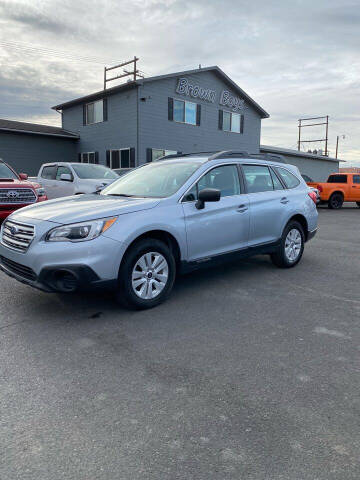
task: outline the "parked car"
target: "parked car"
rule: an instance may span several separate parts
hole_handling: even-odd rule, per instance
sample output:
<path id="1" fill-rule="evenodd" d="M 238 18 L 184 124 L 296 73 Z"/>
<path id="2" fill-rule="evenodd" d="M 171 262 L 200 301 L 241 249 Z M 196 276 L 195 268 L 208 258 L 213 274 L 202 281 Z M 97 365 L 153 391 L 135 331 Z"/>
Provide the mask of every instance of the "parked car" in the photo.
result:
<path id="1" fill-rule="evenodd" d="M 19 208 L 35 203 L 47 200 L 44 189 L 37 183 L 29 182 L 27 174 L 23 173 L 17 174 L 14 169 L 0 159 L 0 223 L 9 215 Z"/>
<path id="2" fill-rule="evenodd" d="M 321 203 L 327 203 L 330 209 L 338 209 L 342 207 L 344 202 L 355 202 L 360 209 L 360 174 L 352 173 L 334 173 L 329 176 L 327 182 L 317 183 L 319 182 L 309 182 L 308 185 L 317 188 L 320 194 Z"/>
<path id="3" fill-rule="evenodd" d="M 49 199 L 86 193 L 92 193 L 107 186 L 120 177 L 114 171 L 107 167 L 101 165 L 82 163 L 58 162 L 60 163 L 50 163 L 42 165 L 39 171 L 37 179 L 39 183 L 43 186 Z"/>
<path id="4" fill-rule="evenodd" d="M 229 151 L 211 155 L 185 155 L 148 164 L 135 169 L 98 193 L 52 200 L 42 205 L 27 207 L 12 215 L 3 225 L 0 248 L 0 266 L 5 273 L 23 282 L 46 291 L 73 291 L 79 288 L 112 287 L 127 306 L 138 308 L 153 307 L 167 298 L 173 287 L 176 273 L 186 271 L 227 258 L 269 254 L 275 266 L 286 268 L 295 267 L 302 257 L 305 243 L 313 237 L 317 230 L 317 212 L 314 193 L 310 192 L 296 167 L 259 159 L 237 152 Z M 15 247 L 10 241 L 18 241 L 18 231 L 27 228 L 26 241 Z"/>

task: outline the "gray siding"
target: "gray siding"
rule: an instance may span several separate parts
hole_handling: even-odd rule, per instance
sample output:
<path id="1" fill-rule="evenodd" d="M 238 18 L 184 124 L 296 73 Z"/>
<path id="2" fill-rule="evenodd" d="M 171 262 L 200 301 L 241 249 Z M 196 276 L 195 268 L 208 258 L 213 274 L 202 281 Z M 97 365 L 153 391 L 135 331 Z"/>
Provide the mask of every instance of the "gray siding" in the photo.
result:
<path id="1" fill-rule="evenodd" d="M 107 97 L 108 120 L 100 123 L 88 125 L 83 125 L 83 105 L 77 105 L 63 110 L 62 117 L 62 128 L 81 135 L 77 145 L 77 153 L 95 151 L 99 152 L 99 163 L 106 164 L 106 150 L 113 149 L 117 149 L 137 146 L 137 92 L 135 88 L 121 93 L 117 93 Z"/>
<path id="2" fill-rule="evenodd" d="M 306 174 L 315 181 L 320 182 L 326 181 L 328 177 L 331 173 L 338 172 L 339 168 L 339 162 L 332 161 L 330 160 L 309 158 L 301 157 L 294 155 L 285 154 L 281 152 L 281 154 L 286 160 L 290 164 L 297 166 L 302 174 Z"/>
<path id="3" fill-rule="evenodd" d="M 31 176 L 36 176 L 40 168 L 43 163 L 61 161 L 76 161 L 76 140 L 39 135 L 14 133 L 10 132 L 0 132 L 0 158 L 10 165 L 18 172 L 26 173 Z"/>
<path id="4" fill-rule="evenodd" d="M 244 134 L 225 132 L 218 129 L 218 121 L 219 109 L 230 110 L 225 107 L 219 105 L 220 94 L 223 89 L 229 90 L 234 96 L 238 96 L 237 92 L 233 91 L 212 72 L 200 72 L 195 74 L 186 76 L 190 83 L 198 84 L 207 89 L 212 89 L 218 93 L 214 103 L 208 102 L 175 93 L 179 76 L 147 83 L 139 88 L 139 98 L 146 98 L 145 102 L 139 101 L 140 123 L 140 152 L 139 159 L 141 164 L 146 161 L 146 148 L 160 148 L 185 152 L 207 151 L 227 149 L 239 149 L 254 153 L 259 151 L 261 125 L 261 116 L 248 104 L 244 111 L 240 112 L 245 114 Z M 184 99 L 201 104 L 201 125 L 197 126 L 168 121 L 168 97 Z"/>

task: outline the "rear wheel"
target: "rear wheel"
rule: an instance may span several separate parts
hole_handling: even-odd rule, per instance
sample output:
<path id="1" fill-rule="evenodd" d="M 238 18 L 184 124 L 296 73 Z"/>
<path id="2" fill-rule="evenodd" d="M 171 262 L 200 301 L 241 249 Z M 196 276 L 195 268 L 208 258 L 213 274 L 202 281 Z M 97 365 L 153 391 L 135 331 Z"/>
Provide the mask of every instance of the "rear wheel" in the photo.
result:
<path id="1" fill-rule="evenodd" d="M 328 202 L 328 207 L 331 209 L 339 209 L 343 206 L 344 198 L 342 194 L 340 193 L 336 193 L 332 194 Z"/>
<path id="2" fill-rule="evenodd" d="M 170 294 L 174 283 L 176 271 L 176 265 L 174 257 L 168 246 L 163 242 L 156 239 L 143 239 L 133 245 L 126 254 L 121 266 L 119 273 L 119 282 L 118 299 L 127 307 L 137 309 L 144 309 L 151 308 L 163 302 Z"/>
<path id="3" fill-rule="evenodd" d="M 302 227 L 297 221 L 292 221 L 288 223 L 283 232 L 280 244 L 278 251 L 272 254 L 271 257 L 272 262 L 277 266 L 281 268 L 290 268 L 295 266 L 300 261 L 303 254 L 305 235 Z"/>

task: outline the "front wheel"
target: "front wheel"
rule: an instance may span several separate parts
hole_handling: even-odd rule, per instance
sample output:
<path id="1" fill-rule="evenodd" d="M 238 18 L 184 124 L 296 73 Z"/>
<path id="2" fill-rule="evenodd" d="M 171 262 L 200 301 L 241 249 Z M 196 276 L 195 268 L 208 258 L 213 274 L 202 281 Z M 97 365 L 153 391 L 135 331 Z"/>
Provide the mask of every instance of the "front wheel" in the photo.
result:
<path id="1" fill-rule="evenodd" d="M 301 259 L 304 249 L 304 232 L 302 227 L 297 221 L 290 221 L 284 229 L 281 239 L 280 246 L 277 252 L 276 252 L 271 255 L 271 259 L 274 264 L 280 268 L 290 268 L 295 266 Z"/>
<path id="2" fill-rule="evenodd" d="M 165 243 L 156 239 L 149 238 L 141 240 L 133 245 L 125 255 L 119 273 L 119 283 L 118 298 L 126 307 L 138 309 L 144 309 L 151 308 L 163 302 L 170 294 L 174 283 L 176 271 L 176 263 L 173 255 L 171 251 Z"/>

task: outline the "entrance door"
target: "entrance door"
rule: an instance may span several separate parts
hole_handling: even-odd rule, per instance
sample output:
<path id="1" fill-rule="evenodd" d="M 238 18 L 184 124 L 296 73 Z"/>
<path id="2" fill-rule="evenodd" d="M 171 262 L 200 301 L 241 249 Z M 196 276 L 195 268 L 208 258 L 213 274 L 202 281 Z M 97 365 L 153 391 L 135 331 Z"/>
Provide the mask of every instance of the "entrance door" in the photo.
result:
<path id="1" fill-rule="evenodd" d="M 238 169 L 236 164 L 218 166 L 206 173 L 184 197 L 183 204 L 187 237 L 188 253 L 188 260 L 191 261 L 241 249 L 247 247 L 249 227 L 249 197 L 241 192 Z M 221 190 L 221 199 L 217 202 L 207 202 L 202 210 L 197 209 L 195 205 L 198 194 L 203 188 L 215 188 Z"/>

